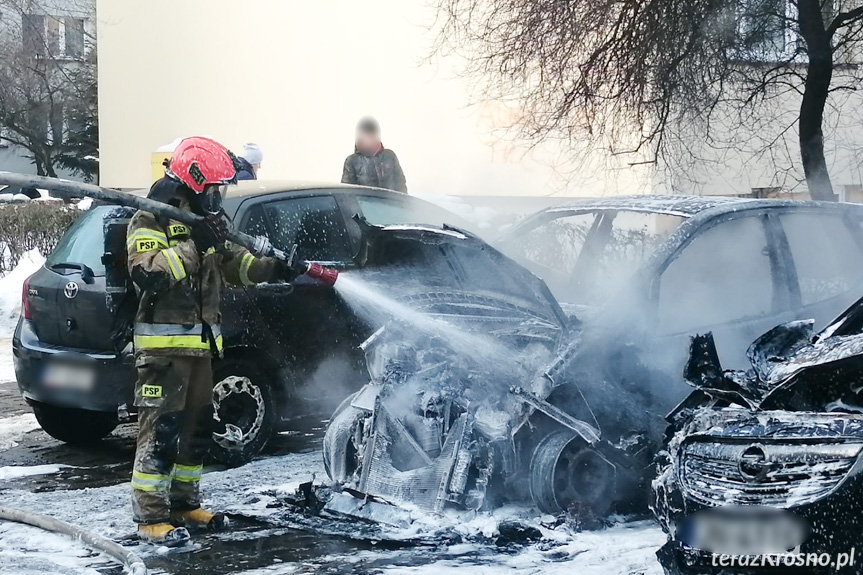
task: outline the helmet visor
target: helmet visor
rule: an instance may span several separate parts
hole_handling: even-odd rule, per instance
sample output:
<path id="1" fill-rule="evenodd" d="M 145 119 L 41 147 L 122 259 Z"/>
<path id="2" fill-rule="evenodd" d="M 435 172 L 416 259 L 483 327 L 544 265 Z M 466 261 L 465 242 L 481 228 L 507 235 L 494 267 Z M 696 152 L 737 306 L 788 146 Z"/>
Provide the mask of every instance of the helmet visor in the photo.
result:
<path id="1" fill-rule="evenodd" d="M 221 213 L 224 196 L 227 189 L 227 185 L 207 185 L 204 189 L 203 193 L 198 194 L 200 203 L 201 210 L 207 214 L 216 215 Z"/>

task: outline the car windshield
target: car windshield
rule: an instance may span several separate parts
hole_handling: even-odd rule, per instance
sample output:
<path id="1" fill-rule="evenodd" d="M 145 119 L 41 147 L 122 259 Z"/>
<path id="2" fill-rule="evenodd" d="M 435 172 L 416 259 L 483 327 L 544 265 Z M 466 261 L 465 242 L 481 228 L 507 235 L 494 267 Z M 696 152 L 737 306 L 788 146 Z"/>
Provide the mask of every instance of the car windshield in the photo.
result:
<path id="1" fill-rule="evenodd" d="M 105 274 L 105 268 L 102 259 L 104 248 L 103 223 L 103 215 L 111 207 L 103 206 L 92 210 L 81 216 L 66 232 L 56 248 L 47 259 L 45 266 L 51 268 L 61 264 L 83 264 L 89 267 L 95 275 L 100 276 Z"/>
<path id="2" fill-rule="evenodd" d="M 398 200 L 373 196 L 358 195 L 357 200 L 361 214 L 371 225 L 384 226 L 400 224 L 412 224 L 429 225 L 441 227 L 445 224 L 460 228 L 471 229 L 469 224 L 460 217 L 431 203 L 407 197 Z"/>
<path id="3" fill-rule="evenodd" d="M 582 211 L 550 212 L 536 221 L 534 227 L 526 227 L 508 237 L 501 246 L 505 252 L 545 280 L 555 296 L 561 303 L 592 306 L 599 305 L 621 288 L 625 283 L 683 221 L 684 217 L 644 212 L 602 210 L 598 211 Z"/>

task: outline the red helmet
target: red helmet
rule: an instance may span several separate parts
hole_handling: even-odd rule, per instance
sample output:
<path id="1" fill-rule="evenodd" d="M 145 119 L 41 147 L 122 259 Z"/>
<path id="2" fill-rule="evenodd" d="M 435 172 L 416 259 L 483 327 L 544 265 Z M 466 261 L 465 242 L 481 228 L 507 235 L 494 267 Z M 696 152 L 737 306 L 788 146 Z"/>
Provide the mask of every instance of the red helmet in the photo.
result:
<path id="1" fill-rule="evenodd" d="M 219 185 L 236 183 L 236 172 L 233 154 L 226 148 L 217 142 L 206 137 L 190 137 L 182 140 L 176 148 L 165 174 L 180 181 L 197 193 L 202 193 L 207 185 Z"/>

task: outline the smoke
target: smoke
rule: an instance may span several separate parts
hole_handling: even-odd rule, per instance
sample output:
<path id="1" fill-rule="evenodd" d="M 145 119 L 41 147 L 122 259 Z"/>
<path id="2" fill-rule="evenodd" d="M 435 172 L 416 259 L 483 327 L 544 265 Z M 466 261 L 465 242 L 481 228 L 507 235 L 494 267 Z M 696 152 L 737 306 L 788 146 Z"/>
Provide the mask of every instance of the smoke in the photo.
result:
<path id="1" fill-rule="evenodd" d="M 691 335 L 713 331 L 723 368 L 746 369 L 750 366 L 745 351 L 758 336 L 784 321 L 814 317 L 817 326 L 823 326 L 856 298 L 863 281 L 861 248 L 853 239 L 857 230 L 839 215 L 797 211 L 776 212 L 795 262 L 803 306 L 793 302 L 794 279 L 779 273 L 785 266 L 783 247 L 763 216 L 764 211 L 753 210 L 733 219 L 719 219 L 709 224 L 678 231 L 686 218 L 622 210 L 605 212 L 604 219 L 597 220 L 596 212 L 573 214 L 562 211 L 506 237 L 497 247 L 545 280 L 565 311 L 584 322 L 581 339 L 570 369 L 579 374 L 579 386 L 602 422 L 603 433 L 621 434 L 643 424 L 662 429 L 661 418 L 691 391 L 682 378 Z"/>

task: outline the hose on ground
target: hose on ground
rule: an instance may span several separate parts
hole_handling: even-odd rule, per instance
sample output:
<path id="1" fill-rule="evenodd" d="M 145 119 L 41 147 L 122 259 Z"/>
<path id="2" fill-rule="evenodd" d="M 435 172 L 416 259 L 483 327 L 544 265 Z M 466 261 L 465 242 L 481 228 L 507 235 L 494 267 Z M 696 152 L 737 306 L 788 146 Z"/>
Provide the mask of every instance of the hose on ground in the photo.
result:
<path id="1" fill-rule="evenodd" d="M 114 542 L 76 526 L 46 515 L 18 509 L 0 506 L 0 520 L 4 520 L 22 523 L 53 532 L 65 534 L 85 543 L 108 554 L 124 564 L 130 575 L 147 575 L 147 569 L 140 557 Z"/>

